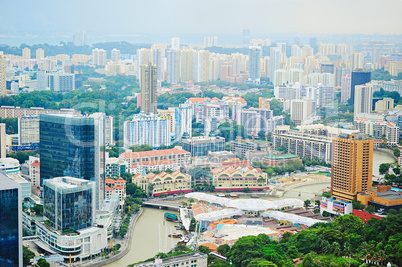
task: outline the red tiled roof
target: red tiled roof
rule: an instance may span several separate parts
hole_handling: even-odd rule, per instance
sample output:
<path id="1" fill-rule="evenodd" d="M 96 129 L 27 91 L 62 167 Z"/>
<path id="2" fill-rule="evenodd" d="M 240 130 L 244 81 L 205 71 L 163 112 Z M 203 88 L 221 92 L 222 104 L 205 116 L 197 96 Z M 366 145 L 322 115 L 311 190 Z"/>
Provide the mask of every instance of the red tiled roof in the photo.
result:
<path id="1" fill-rule="evenodd" d="M 105 189 L 107 191 L 112 191 L 113 189 L 108 186 L 106 186 Z"/>
<path id="2" fill-rule="evenodd" d="M 132 152 L 127 153 L 125 152 L 120 155 L 120 157 L 127 158 L 139 158 L 144 157 L 161 156 L 179 154 L 185 154 L 190 152 L 184 151 L 186 150 L 175 148 L 171 148 L 173 149 L 156 150 L 152 151 Z"/>
<path id="3" fill-rule="evenodd" d="M 107 183 L 105 184 L 113 184 L 117 181 L 116 180 L 108 178 L 107 178 L 105 182 Z"/>
<path id="4" fill-rule="evenodd" d="M 113 189 L 124 189 L 124 187 L 120 185 L 116 185 L 116 187 L 115 185 Z"/>
<path id="5" fill-rule="evenodd" d="M 40 167 L 40 164 L 37 160 L 30 165 L 33 167 Z"/>
<path id="6" fill-rule="evenodd" d="M 126 183 L 126 179 L 125 181 L 122 177 L 118 177 L 120 178 L 115 182 Z"/>

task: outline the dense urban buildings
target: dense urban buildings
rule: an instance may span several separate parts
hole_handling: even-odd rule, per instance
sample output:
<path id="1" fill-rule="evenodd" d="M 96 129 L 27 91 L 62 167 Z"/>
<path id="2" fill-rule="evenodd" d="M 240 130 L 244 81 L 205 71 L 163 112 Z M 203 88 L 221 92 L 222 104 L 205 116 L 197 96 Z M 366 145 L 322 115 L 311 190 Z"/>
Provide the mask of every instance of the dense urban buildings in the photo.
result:
<path id="1" fill-rule="evenodd" d="M 369 71 L 365 71 L 361 69 L 357 70 L 353 70 L 351 76 L 351 87 L 350 102 L 353 103 L 354 103 L 355 99 L 355 86 L 358 85 L 362 85 L 370 82 L 371 80 L 371 72 Z"/>
<path id="2" fill-rule="evenodd" d="M 331 183 L 331 196 L 337 199 L 342 200 L 351 201 L 356 199 L 359 192 L 363 192 L 372 189 L 373 147 L 373 141 L 361 134 L 351 131 L 344 130 L 338 137 L 334 137 L 332 142 Z"/>
<path id="3" fill-rule="evenodd" d="M 0 207 L 1 205 L 0 214 L 0 266 L 21 267 L 23 259 L 22 246 L 22 200 L 21 189 L 18 183 L 9 178 L 2 172 L 0 175 Z"/>

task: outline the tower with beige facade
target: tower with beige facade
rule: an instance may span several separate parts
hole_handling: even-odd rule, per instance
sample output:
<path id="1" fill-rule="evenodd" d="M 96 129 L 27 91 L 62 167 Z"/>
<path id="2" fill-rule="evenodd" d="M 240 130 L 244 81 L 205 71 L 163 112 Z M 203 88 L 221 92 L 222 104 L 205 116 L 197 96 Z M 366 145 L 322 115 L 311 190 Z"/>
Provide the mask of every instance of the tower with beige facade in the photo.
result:
<path id="1" fill-rule="evenodd" d="M 331 181 L 331 196 L 339 200 L 351 201 L 357 198 L 357 193 L 372 189 L 372 178 L 373 156 L 373 140 L 369 140 L 365 136 L 355 132 L 356 131 L 344 131 L 337 137 L 332 139 L 332 158 Z"/>

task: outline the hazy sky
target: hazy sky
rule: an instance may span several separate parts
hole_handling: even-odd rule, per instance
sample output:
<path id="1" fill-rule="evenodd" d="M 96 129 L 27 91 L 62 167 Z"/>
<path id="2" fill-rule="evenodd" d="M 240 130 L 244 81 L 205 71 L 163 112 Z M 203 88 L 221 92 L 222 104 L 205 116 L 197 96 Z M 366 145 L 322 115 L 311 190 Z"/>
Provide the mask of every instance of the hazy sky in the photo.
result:
<path id="1" fill-rule="evenodd" d="M 71 33 L 76 30 L 85 30 L 90 34 L 108 34 L 125 35 L 141 33 L 163 34 L 229 34 L 238 33 L 245 28 L 249 28 L 254 33 L 284 33 L 291 32 L 320 34 L 325 33 L 359 33 L 402 34 L 402 0 L 141 0 L 29 0 L 1 0 L 0 17 L 0 35 L 19 34 L 33 34 L 51 32 Z"/>

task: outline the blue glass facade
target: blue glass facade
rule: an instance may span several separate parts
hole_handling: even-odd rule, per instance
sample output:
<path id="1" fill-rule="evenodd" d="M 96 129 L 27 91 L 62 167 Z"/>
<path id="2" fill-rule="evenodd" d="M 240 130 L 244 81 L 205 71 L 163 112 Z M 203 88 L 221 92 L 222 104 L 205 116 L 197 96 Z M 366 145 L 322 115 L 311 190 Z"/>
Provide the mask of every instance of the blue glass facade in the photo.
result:
<path id="1" fill-rule="evenodd" d="M 207 156 L 209 151 L 214 152 L 220 151 L 224 151 L 225 149 L 225 140 L 226 139 L 217 137 L 218 138 L 209 138 L 201 139 L 203 138 L 197 139 L 198 138 L 190 139 L 186 139 L 182 140 L 182 145 L 183 149 L 191 153 L 191 157 L 206 156 Z"/>
<path id="2" fill-rule="evenodd" d="M 371 80 L 371 72 L 367 71 L 358 70 L 354 71 L 353 70 L 351 77 L 351 94 L 350 103 L 354 103 L 355 90 L 355 86 L 358 85 L 362 85 L 370 82 Z"/>
<path id="3" fill-rule="evenodd" d="M 56 230 L 60 230 L 61 231 L 69 229 L 80 230 L 92 226 L 94 222 L 94 183 L 89 181 L 84 181 L 68 177 L 61 177 L 44 181 L 44 215 Z"/>
<path id="4" fill-rule="evenodd" d="M 15 267 L 19 267 L 21 258 L 19 254 L 22 252 L 21 228 L 22 219 L 21 210 L 21 200 L 19 197 L 19 191 L 18 184 L 1 174 L 0 175 L 0 266 Z"/>
<path id="5" fill-rule="evenodd" d="M 47 114 L 40 114 L 40 121 L 41 168 L 41 184 L 43 184 L 43 179 L 46 179 L 63 176 L 69 176 L 89 180 L 95 180 L 95 130 L 93 118 L 85 117 L 72 118 L 64 116 Z"/>

